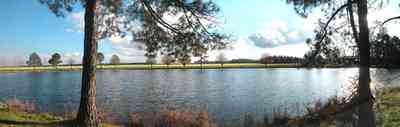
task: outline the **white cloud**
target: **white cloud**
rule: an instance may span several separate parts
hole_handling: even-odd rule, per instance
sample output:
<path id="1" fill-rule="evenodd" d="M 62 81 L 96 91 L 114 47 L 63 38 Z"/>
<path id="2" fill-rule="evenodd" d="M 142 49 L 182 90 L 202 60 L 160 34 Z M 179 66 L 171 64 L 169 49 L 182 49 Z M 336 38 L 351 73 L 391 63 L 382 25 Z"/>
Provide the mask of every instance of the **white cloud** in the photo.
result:
<path id="1" fill-rule="evenodd" d="M 117 36 L 113 36 L 107 39 L 109 40 L 109 41 L 112 45 L 112 47 L 115 52 L 115 54 L 119 56 L 121 60 L 121 62 L 143 62 L 145 61 L 145 57 L 144 56 L 145 52 L 140 48 L 141 46 L 139 43 L 131 41 L 132 40 L 132 36 L 126 36 L 122 38 L 123 37 Z M 111 58 L 111 53 L 110 56 Z"/>
<path id="2" fill-rule="evenodd" d="M 396 7 L 397 4 L 389 4 L 388 7 L 383 8 L 378 11 L 370 12 L 368 15 L 368 20 L 370 25 L 376 24 L 374 23 L 377 21 L 382 22 L 386 20 L 387 19 L 400 15 L 400 9 L 397 5 Z M 384 27 L 386 27 L 388 31 L 389 34 L 396 36 L 400 36 L 400 29 L 398 29 L 400 25 L 398 19 L 397 21 L 393 20 L 393 21 L 387 23 Z"/>
<path id="3" fill-rule="evenodd" d="M 305 41 L 306 37 L 307 34 L 311 34 L 309 28 L 301 27 L 297 27 L 298 26 L 294 24 L 290 25 L 295 27 L 289 27 L 287 22 L 279 20 L 274 20 L 276 21 L 267 22 L 265 26 L 257 32 L 248 36 L 248 39 L 252 41 L 253 42 L 255 46 L 262 48 L 272 48 L 285 45 L 291 44 L 302 43 Z"/>
<path id="4" fill-rule="evenodd" d="M 107 54 L 105 54 L 105 58 L 106 57 L 104 62 L 108 62 L 109 58 L 114 54 L 118 55 L 120 58 L 122 63 L 123 62 L 143 62 L 145 58 L 144 57 L 144 52 L 139 49 L 139 44 L 134 42 L 130 41 L 132 38 L 132 36 L 121 37 L 117 36 L 110 36 L 112 37 L 106 38 L 107 41 L 111 43 L 112 49 L 114 50 L 113 53 Z M 72 25 L 64 30 L 68 32 L 72 32 L 83 33 L 84 29 L 84 12 L 74 12 L 76 13 L 72 13 L 68 16 L 67 21 Z M 81 63 L 82 59 L 82 54 L 74 53 L 66 53 L 64 56 L 63 62 L 67 64 L 68 60 L 72 58 L 75 62 L 80 63 Z M 135 23 L 130 25 L 139 26 L 132 29 L 140 29 L 139 24 L 140 23 L 134 22 Z"/>
<path id="5" fill-rule="evenodd" d="M 271 48 L 264 48 L 256 46 L 254 44 L 251 40 L 246 37 L 243 37 L 232 43 L 231 47 L 233 48 L 219 51 L 211 51 L 209 54 L 209 59 L 207 60 L 215 60 L 217 55 L 221 53 L 224 53 L 227 57 L 229 59 L 247 58 L 250 59 L 258 59 L 260 58 L 262 54 L 267 53 L 273 55 L 283 55 L 290 56 L 303 57 L 304 54 L 309 50 L 308 46 L 304 43 L 300 43 L 284 45 Z"/>
<path id="6" fill-rule="evenodd" d="M 296 25 L 290 24 L 281 20 L 277 20 L 266 22 L 264 26 L 253 34 L 243 37 L 232 43 L 232 49 L 228 49 L 220 51 L 211 51 L 209 55 L 209 60 L 214 60 L 217 54 L 224 52 L 229 59 L 244 58 L 258 59 L 263 53 L 268 53 L 272 55 L 286 55 L 302 57 L 308 49 L 304 42 L 306 36 L 313 32 L 315 24 L 310 23 L 311 19 L 305 19 L 303 20 L 296 21 Z M 119 56 L 122 62 L 143 62 L 146 58 L 144 57 L 145 51 L 137 47 L 145 47 L 138 43 L 131 41 L 133 36 L 118 37 L 120 36 L 112 36 L 106 39 L 111 45 L 113 50 L 112 53 L 105 54 L 106 59 L 105 62 L 108 62 L 111 55 L 115 54 Z M 84 25 L 83 12 L 71 14 L 68 19 L 74 26 L 65 30 L 67 31 L 72 32 L 83 32 Z M 82 55 L 77 53 L 72 53 L 68 54 L 65 54 L 65 58 L 64 62 L 67 62 L 67 59 L 71 58 L 80 63 Z M 172 23 L 177 22 L 177 18 L 170 15 L 164 15 L 163 17 L 167 22 Z"/>

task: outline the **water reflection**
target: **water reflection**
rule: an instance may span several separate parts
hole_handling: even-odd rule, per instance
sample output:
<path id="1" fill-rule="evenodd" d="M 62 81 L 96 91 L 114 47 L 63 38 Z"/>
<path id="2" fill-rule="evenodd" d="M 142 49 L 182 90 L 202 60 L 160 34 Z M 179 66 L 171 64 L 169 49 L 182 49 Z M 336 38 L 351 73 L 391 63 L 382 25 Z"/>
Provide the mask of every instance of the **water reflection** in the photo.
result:
<path id="1" fill-rule="evenodd" d="M 330 97 L 337 95 L 342 96 L 348 94 L 349 79 L 357 74 L 358 69 L 352 68 L 345 69 L 227 69 L 223 71 L 219 70 L 144 70 L 97 71 L 97 102 L 100 110 L 113 113 L 122 118 L 126 118 L 131 112 L 150 112 L 159 111 L 165 109 L 173 109 L 197 111 L 206 110 L 217 120 L 224 121 L 236 121 L 244 113 L 250 113 L 260 117 L 271 113 L 274 108 L 286 108 L 295 115 L 301 114 L 303 109 L 301 107 L 319 100 L 325 100 Z M 9 99 L 14 97 L 38 103 L 42 110 L 54 112 L 74 111 L 78 108 L 80 89 L 81 72 L 44 72 L 42 73 L 6 73 L 0 74 L 2 89 L 0 89 L 1 100 Z M 394 73 L 376 71 L 373 80 L 377 80 L 380 75 L 392 74 Z M 398 82 L 392 82 L 392 84 L 398 84 Z"/>

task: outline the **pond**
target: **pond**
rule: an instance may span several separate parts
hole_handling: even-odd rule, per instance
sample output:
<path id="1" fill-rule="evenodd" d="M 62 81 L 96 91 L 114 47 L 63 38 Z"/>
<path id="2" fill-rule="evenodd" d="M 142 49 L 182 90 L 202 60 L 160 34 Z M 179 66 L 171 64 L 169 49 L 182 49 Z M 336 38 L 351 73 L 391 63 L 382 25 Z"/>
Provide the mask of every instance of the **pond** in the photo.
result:
<path id="1" fill-rule="evenodd" d="M 273 110 L 280 109 L 284 109 L 288 111 L 293 115 L 297 115 L 302 114 L 305 106 L 319 100 L 323 101 L 334 96 L 344 96 L 348 93 L 349 83 L 359 69 L 353 68 L 325 69 L 312 69 L 280 68 L 278 69 L 229 69 L 221 70 L 217 69 L 199 70 L 107 70 L 97 71 L 97 105 L 100 110 L 114 115 L 122 121 L 126 121 L 130 113 L 137 112 L 154 112 L 168 110 L 201 111 L 206 111 L 210 113 L 213 119 L 220 121 L 235 121 L 239 119 L 243 113 L 249 113 L 259 116 L 267 115 L 271 114 Z M 81 72 L 20 72 L 18 73 L 0 73 L 0 100 L 6 100 L 16 98 L 20 100 L 28 101 L 36 104 L 38 109 L 43 112 L 69 112 L 76 111 L 79 105 L 81 76 Z"/>

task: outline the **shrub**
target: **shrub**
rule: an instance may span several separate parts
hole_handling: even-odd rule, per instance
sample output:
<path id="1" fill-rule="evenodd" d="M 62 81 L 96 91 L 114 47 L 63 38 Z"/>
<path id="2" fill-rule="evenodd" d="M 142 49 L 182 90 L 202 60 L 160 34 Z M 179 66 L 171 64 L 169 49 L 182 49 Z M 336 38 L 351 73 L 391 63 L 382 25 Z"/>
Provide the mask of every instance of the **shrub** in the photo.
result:
<path id="1" fill-rule="evenodd" d="M 131 116 L 131 123 L 132 127 L 211 127 L 212 125 L 210 122 L 208 113 L 206 112 L 195 113 L 189 112 L 169 111 L 162 111 L 164 112 L 152 113 L 132 113 Z"/>
<path id="2" fill-rule="evenodd" d="M 23 112 L 32 113 L 36 111 L 35 105 L 32 103 L 30 103 L 26 101 L 25 102 L 14 98 L 15 99 L 8 100 L 3 103 L 5 104 L 7 109 L 14 112 Z"/>

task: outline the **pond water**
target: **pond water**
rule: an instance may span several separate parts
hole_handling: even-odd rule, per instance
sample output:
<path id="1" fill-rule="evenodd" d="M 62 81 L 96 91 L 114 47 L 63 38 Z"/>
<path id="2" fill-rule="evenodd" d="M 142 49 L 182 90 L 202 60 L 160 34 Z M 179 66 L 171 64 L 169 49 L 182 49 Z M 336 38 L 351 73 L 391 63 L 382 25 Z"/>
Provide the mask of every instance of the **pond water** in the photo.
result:
<path id="1" fill-rule="evenodd" d="M 295 115 L 301 114 L 304 110 L 304 106 L 319 100 L 323 101 L 333 96 L 344 96 L 348 93 L 349 83 L 352 77 L 357 73 L 358 69 L 354 68 L 330 69 L 297 69 L 293 68 L 281 69 L 231 69 L 219 70 L 217 69 L 201 70 L 106 70 L 97 72 L 97 105 L 100 110 L 112 114 L 123 121 L 127 119 L 130 113 L 137 112 L 154 112 L 168 110 L 208 111 L 214 120 L 221 121 L 235 121 L 239 119 L 243 113 L 249 113 L 259 116 L 268 115 L 275 109 L 284 109 Z M 15 98 L 35 103 L 40 111 L 47 112 L 67 112 L 76 111 L 78 107 L 80 95 L 81 72 L 20 72 L 18 73 L 0 73 L 0 100 L 6 100 Z"/>

